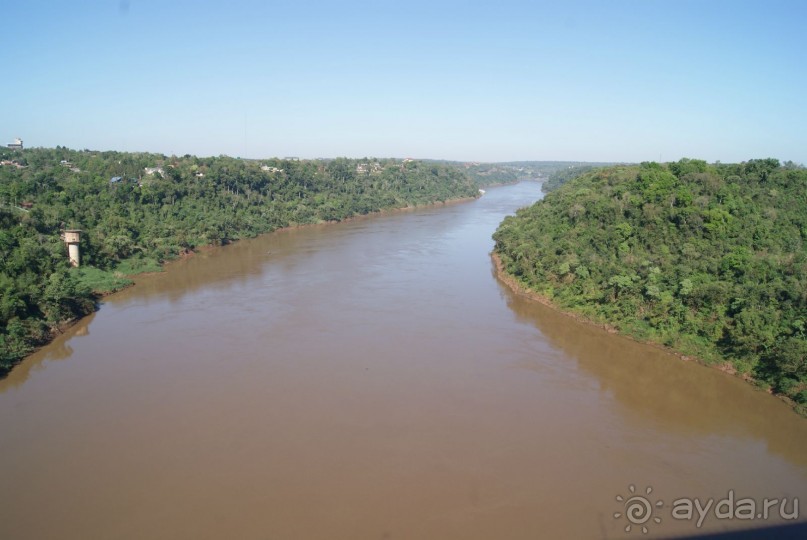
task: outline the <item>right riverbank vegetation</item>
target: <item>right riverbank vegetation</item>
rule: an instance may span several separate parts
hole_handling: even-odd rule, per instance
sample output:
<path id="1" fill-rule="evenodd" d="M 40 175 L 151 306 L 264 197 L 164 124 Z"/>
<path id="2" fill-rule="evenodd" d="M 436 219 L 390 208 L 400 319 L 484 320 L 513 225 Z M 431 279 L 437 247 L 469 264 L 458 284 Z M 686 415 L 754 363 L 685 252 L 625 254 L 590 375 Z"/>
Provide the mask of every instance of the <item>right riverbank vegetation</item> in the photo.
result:
<path id="1" fill-rule="evenodd" d="M 807 169 L 768 158 L 737 164 L 708 164 L 704 161 L 684 159 L 670 164 L 647 163 L 590 170 L 550 191 L 542 201 L 505 219 L 494 235 L 495 249 L 506 272 L 523 285 L 560 308 L 639 339 L 657 343 L 739 374 L 788 399 L 802 415 L 807 412 Z"/>
<path id="2" fill-rule="evenodd" d="M 289 226 L 334 221 L 387 209 L 409 207 L 478 196 L 478 185 L 459 167 L 413 160 L 365 159 L 300 160 L 296 159 L 245 160 L 227 157 L 180 157 L 141 153 L 78 151 L 59 147 L 51 149 L 0 150 L 0 363 L 0 377 L 35 347 L 48 341 L 61 326 L 96 309 L 98 295 L 130 284 L 125 275 L 158 270 L 161 263 L 202 246 L 222 244 Z M 81 267 L 71 269 L 59 231 L 66 229 L 81 229 Z"/>

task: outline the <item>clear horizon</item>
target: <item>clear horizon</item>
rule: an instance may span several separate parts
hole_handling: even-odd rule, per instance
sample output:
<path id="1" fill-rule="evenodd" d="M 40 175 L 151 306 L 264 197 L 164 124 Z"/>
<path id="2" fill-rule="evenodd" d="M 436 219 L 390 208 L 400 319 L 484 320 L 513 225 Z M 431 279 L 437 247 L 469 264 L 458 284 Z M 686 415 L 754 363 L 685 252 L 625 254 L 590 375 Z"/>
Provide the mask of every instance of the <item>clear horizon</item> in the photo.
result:
<path id="1" fill-rule="evenodd" d="M 400 7 L 391 2 L 309 3 L 110 1 L 65 4 L 19 1 L 3 8 L 7 24 L 0 39 L 4 52 L 5 91 L 0 104 L 0 144 L 19 136 L 27 146 L 150 152 L 172 155 L 326 158 L 371 156 L 489 162 L 526 161 L 581 161 L 614 162 L 674 161 L 684 157 L 731 163 L 769 157 L 807 164 L 807 70 L 803 69 L 807 40 L 802 30 L 807 4 L 800 2 L 597 2 L 549 3 L 506 2 L 491 6 L 470 2 L 409 3 Z"/>

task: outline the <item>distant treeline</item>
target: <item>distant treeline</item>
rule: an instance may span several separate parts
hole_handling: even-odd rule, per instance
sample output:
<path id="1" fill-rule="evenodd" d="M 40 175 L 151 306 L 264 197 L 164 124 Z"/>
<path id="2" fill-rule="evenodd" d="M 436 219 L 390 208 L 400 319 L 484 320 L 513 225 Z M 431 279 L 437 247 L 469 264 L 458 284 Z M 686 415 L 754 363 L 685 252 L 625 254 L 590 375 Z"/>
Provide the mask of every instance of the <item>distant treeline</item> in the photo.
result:
<path id="1" fill-rule="evenodd" d="M 790 162 L 782 164 L 773 159 L 754 160 L 739 164 L 708 164 L 702 161 L 685 159 L 665 165 L 649 163 L 592 170 L 548 193 L 542 201 L 505 219 L 495 234 L 496 248 L 509 274 L 558 305 L 636 337 L 660 343 L 711 362 L 728 362 L 738 371 L 752 376 L 758 383 L 790 398 L 802 413 L 807 413 L 807 170 Z"/>
<path id="2" fill-rule="evenodd" d="M 457 167 L 408 160 L 336 159 L 325 161 L 271 160 L 244 160 L 227 157 L 178 157 L 141 153 L 76 151 L 59 147 L 52 149 L 0 150 L 0 297 L 0 377 L 34 347 L 47 341 L 58 325 L 94 310 L 97 290 L 111 290 L 125 283 L 120 276 L 141 269 L 158 269 L 158 263 L 203 245 L 218 245 L 292 225 L 339 220 L 384 209 L 421 205 L 477 195 L 477 185 Z M 59 234 L 62 228 L 84 229 L 81 245 L 82 269 L 71 269 Z"/>
<path id="3" fill-rule="evenodd" d="M 549 177 L 549 181 L 558 174 L 566 174 L 570 171 L 574 171 L 578 174 L 583 171 L 597 166 L 608 165 L 604 163 L 575 162 L 563 161 L 525 161 L 490 163 L 443 161 L 433 161 L 457 167 L 467 173 L 476 184 L 482 187 L 513 183 L 522 180 L 534 180 Z"/>

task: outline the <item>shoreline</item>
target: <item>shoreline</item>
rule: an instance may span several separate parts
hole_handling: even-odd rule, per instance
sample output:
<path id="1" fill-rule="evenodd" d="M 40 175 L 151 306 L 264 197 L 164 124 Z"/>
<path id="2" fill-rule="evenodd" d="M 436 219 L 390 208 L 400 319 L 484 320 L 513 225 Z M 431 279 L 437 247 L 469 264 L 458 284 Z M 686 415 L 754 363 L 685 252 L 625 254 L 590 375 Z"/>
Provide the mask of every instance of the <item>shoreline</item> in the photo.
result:
<path id="1" fill-rule="evenodd" d="M 504 265 L 499 255 L 494 249 L 490 254 L 491 258 L 494 263 L 496 279 L 506 286 L 515 294 L 541 304 L 580 323 L 598 328 L 612 335 L 628 339 L 637 343 L 650 346 L 670 354 L 685 362 L 694 362 L 707 368 L 718 370 L 728 375 L 741 379 L 756 389 L 778 398 L 789 405 L 795 413 L 804 416 L 796 408 L 796 404 L 785 396 L 775 393 L 769 388 L 761 388 L 755 384 L 757 380 L 748 374 L 739 372 L 729 361 L 725 360 L 719 363 L 710 363 L 697 356 L 688 355 L 657 342 L 643 340 L 620 331 L 615 327 L 606 323 L 600 323 L 575 312 L 561 308 L 550 299 L 526 287 L 504 269 Z"/>
<path id="2" fill-rule="evenodd" d="M 394 207 L 378 210 L 364 214 L 358 214 L 339 220 L 332 220 L 315 223 L 307 223 L 290 225 L 273 230 L 263 234 L 269 234 L 304 228 L 332 225 L 388 215 L 413 211 L 422 209 L 449 206 L 455 204 L 477 200 L 481 195 L 479 196 L 465 197 L 450 199 L 443 201 L 436 201 L 432 203 L 417 205 L 413 205 L 402 207 Z M 215 248 L 220 246 L 211 246 Z"/>
<path id="3" fill-rule="evenodd" d="M 315 223 L 306 223 L 289 225 L 258 234 L 252 237 L 240 239 L 234 239 L 220 245 L 207 244 L 184 250 L 176 258 L 164 261 L 161 265 L 161 270 L 154 272 L 146 272 L 128 275 L 124 275 L 125 278 L 133 280 L 139 276 L 156 275 L 164 272 L 172 265 L 195 256 L 197 253 L 224 248 L 237 242 L 271 234 L 282 234 L 304 229 L 330 226 L 339 224 L 368 219 L 429 208 L 442 207 L 476 200 L 481 196 L 463 197 L 419 205 L 388 208 L 375 211 L 365 214 L 358 214 L 339 220 L 332 220 Z M 101 297 L 111 296 L 137 285 L 135 280 L 133 283 L 119 289 L 101 295 Z"/>
<path id="4" fill-rule="evenodd" d="M 161 271 L 151 271 L 134 274 L 123 275 L 124 278 L 129 279 L 131 283 L 111 291 L 101 292 L 92 292 L 96 298 L 94 310 L 80 317 L 60 322 L 49 329 L 47 340 L 41 344 L 37 346 L 17 362 L 5 373 L 0 374 L 0 380 L 7 378 L 14 370 L 44 348 L 50 345 L 53 341 L 79 322 L 97 313 L 100 309 L 104 299 L 137 286 L 136 278 L 140 276 L 154 275 L 169 271 L 172 265 L 189 258 L 193 257 L 200 252 L 224 248 L 241 240 L 235 239 L 223 244 L 217 245 L 207 244 L 184 250 L 175 258 L 160 263 Z M 365 214 L 354 215 L 341 220 L 333 220 L 316 223 L 307 223 L 290 225 L 258 234 L 254 238 L 268 234 L 285 233 L 305 228 L 329 226 L 347 222 L 428 208 L 442 207 L 477 200 L 481 195 L 466 197 L 462 197 L 438 201 L 432 203 L 382 209 Z"/>
<path id="5" fill-rule="evenodd" d="M 162 270 L 155 272 L 146 272 L 123 276 L 133 280 L 140 276 L 159 274 L 166 271 L 172 265 L 193 257 L 198 253 L 227 247 L 240 241 L 270 234 L 281 234 L 288 233 L 302 229 L 331 226 L 338 224 L 402 213 L 428 208 L 442 207 L 477 200 L 478 196 L 473 197 L 464 197 L 435 202 L 427 204 L 382 209 L 365 214 L 354 215 L 341 220 L 332 220 L 315 223 L 306 223 L 289 225 L 259 234 L 249 238 L 235 239 L 219 245 L 207 244 L 183 251 L 176 258 L 165 261 L 161 264 Z M 103 298 L 116 294 L 137 285 L 136 280 L 132 284 L 102 295 Z"/>

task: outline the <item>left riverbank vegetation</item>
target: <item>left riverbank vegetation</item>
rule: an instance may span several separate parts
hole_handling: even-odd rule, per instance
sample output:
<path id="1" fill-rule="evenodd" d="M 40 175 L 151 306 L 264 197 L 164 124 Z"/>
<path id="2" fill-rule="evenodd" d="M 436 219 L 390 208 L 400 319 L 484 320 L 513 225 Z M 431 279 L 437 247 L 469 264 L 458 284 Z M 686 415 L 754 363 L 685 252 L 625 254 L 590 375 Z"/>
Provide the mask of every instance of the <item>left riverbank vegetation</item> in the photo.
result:
<path id="1" fill-rule="evenodd" d="M 223 244 L 290 226 L 333 221 L 382 210 L 422 205 L 478 195 L 478 186 L 459 168 L 413 160 L 367 159 L 298 160 L 292 159 L 246 160 L 228 157 L 169 156 L 143 153 L 80 151 L 59 147 L 51 149 L 0 150 L 0 359 L 0 377 L 37 346 L 47 342 L 61 325 L 95 310 L 98 295 L 131 284 L 126 275 L 158 270 L 161 263 L 202 246 Z M 59 232 L 64 229 L 82 229 L 80 268 L 71 268 Z"/>
<path id="2" fill-rule="evenodd" d="M 802 415 L 807 413 L 807 179 L 807 169 L 772 159 L 753 160 L 739 164 L 708 164 L 704 161 L 684 159 L 674 163 L 603 168 L 585 172 L 547 194 L 543 200 L 505 219 L 493 236 L 506 272 L 556 306 L 645 341 L 656 342 L 738 373 L 791 401 Z"/>

